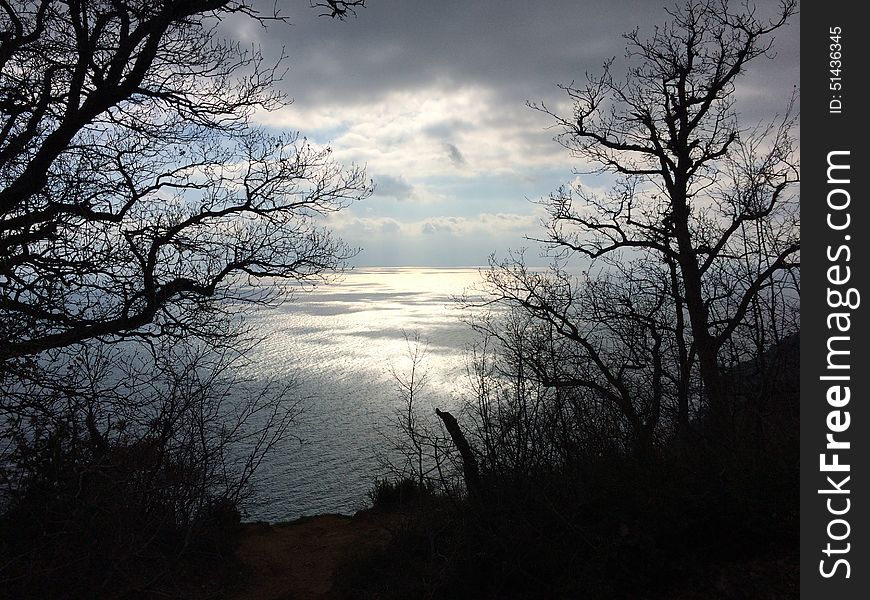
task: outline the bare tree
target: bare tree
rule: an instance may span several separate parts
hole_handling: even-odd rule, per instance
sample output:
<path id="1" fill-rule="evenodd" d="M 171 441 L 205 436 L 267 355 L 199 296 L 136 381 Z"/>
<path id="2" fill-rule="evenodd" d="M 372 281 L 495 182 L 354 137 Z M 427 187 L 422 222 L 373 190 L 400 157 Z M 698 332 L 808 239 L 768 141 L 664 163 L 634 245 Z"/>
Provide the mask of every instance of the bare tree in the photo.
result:
<path id="1" fill-rule="evenodd" d="M 283 99 L 273 89 L 281 65 L 268 65 L 259 51 L 215 36 L 222 17 L 239 13 L 263 23 L 284 20 L 278 14 L 261 14 L 243 0 L 116 1 L 42 0 L 38 2 L 1 2 L 0 61 L 0 306 L 3 360 L 24 357 L 94 338 L 140 337 L 208 330 L 210 312 L 228 304 L 219 301 L 263 301 L 265 294 L 256 284 L 268 280 L 270 291 L 281 293 L 280 280 L 307 280 L 335 269 L 354 252 L 321 228 L 317 218 L 367 196 L 373 188 L 359 168 L 344 169 L 330 159 L 330 149 L 318 147 L 296 134 L 270 136 L 250 125 L 254 112 L 278 107 Z M 331 16 L 342 17 L 362 2 L 329 2 Z"/>
<path id="2" fill-rule="evenodd" d="M 407 349 L 404 369 L 391 365 L 390 370 L 401 405 L 394 413 L 394 430 L 384 435 L 391 445 L 391 454 L 379 456 L 382 466 L 394 480 L 385 480 L 379 483 L 385 489 L 394 487 L 401 493 L 403 485 L 414 484 L 407 491 L 414 494 L 428 494 L 437 490 L 452 497 L 457 491 L 458 460 L 450 438 L 437 424 L 431 411 L 423 409 L 429 379 L 426 364 L 428 344 L 417 331 L 413 333 L 403 332 Z"/>
<path id="3" fill-rule="evenodd" d="M 563 87 L 574 104 L 573 114 L 562 117 L 541 104 L 532 106 L 553 116 L 561 130 L 557 140 L 597 173 L 611 173 L 618 183 L 603 197 L 579 188 L 563 188 L 542 202 L 550 214 L 543 242 L 565 256 L 578 255 L 594 261 L 606 257 L 618 262 L 644 254 L 667 266 L 674 326 L 678 331 L 679 366 L 685 371 L 695 356 L 710 411 L 723 411 L 725 393 L 720 353 L 746 321 L 760 295 L 791 287 L 799 264 L 799 218 L 794 188 L 800 174 L 791 132 L 795 120 L 791 113 L 767 126 L 741 126 L 735 107 L 736 82 L 750 62 L 771 53 L 774 34 L 797 9 L 794 0 L 784 0 L 773 20 L 762 20 L 751 6 L 737 11 L 726 1 L 690 1 L 670 13 L 671 20 L 645 40 L 637 30 L 626 35 L 628 67 L 624 81 L 611 75 L 612 61 L 607 62 L 601 75 L 588 77 L 587 85 Z M 681 374 L 685 387 L 689 373 Z M 688 419 L 683 405 L 681 421 Z M 688 401 L 684 386 L 682 403 Z"/>
<path id="4" fill-rule="evenodd" d="M 278 13 L 261 13 L 247 0 L 0 0 L 0 482 L 2 583 L 41 596 L 118 594 L 149 589 L 190 545 L 229 531 L 264 454 L 285 436 L 295 411 L 288 377 L 276 383 L 244 380 L 237 368 L 254 341 L 238 318 L 245 303 L 279 300 L 310 279 L 326 277 L 355 252 L 324 229 L 322 217 L 369 195 L 373 187 L 359 167 L 344 168 L 331 160 L 331 152 L 294 133 L 271 135 L 255 126 L 255 113 L 279 107 L 284 99 L 273 87 L 282 75 L 281 58 L 269 65 L 258 49 L 218 37 L 221 20 L 235 14 L 265 26 L 285 21 Z M 334 18 L 345 18 L 365 1 L 309 3 Z"/>
<path id="5" fill-rule="evenodd" d="M 70 348 L 48 351 L 41 357 L 47 364 L 37 379 L 4 385 L 0 421 L 0 522 L 4 534 L 0 538 L 0 583 L 19 597 L 91 596 L 122 597 L 137 589 L 164 590 L 172 585 L 174 570 L 196 552 L 224 554 L 253 487 L 252 478 L 267 453 L 286 436 L 297 410 L 292 377 L 268 382 L 238 374 L 255 339 L 235 336 L 232 344 L 217 348 L 211 343 L 193 339 L 158 339 L 152 344 L 104 344 L 94 340 Z"/>
<path id="6" fill-rule="evenodd" d="M 628 450 L 638 455 L 647 454 L 655 437 L 665 396 L 672 396 L 665 367 L 668 343 L 672 336 L 672 327 L 664 317 L 669 291 L 645 261 L 615 262 L 596 275 L 587 274 L 579 279 L 561 270 L 539 271 L 526 267 L 521 256 L 516 256 L 483 273 L 489 302 L 508 310 L 486 313 L 471 321 L 472 327 L 499 343 L 502 379 L 514 380 L 517 398 L 534 397 L 533 412 L 537 415 L 543 394 L 536 387 L 583 390 L 568 397 L 585 405 L 582 409 L 572 411 L 574 418 L 582 419 L 582 414 L 609 414 L 604 420 L 615 422 L 616 428 L 612 429 L 599 419 L 600 426 L 625 443 Z M 547 437 L 545 422 L 540 420 L 541 430 L 532 435 Z"/>
<path id="7" fill-rule="evenodd" d="M 419 406 L 421 392 L 425 389 L 428 377 L 424 363 L 428 345 L 420 339 L 419 332 L 412 335 L 404 333 L 409 364 L 406 371 L 402 373 L 397 371 L 395 365 L 391 365 L 391 374 L 394 380 L 399 397 L 403 398 L 404 406 L 396 413 L 396 425 L 399 435 L 399 445 L 397 449 L 403 457 L 407 464 L 393 470 L 404 475 L 408 472 L 412 473 L 420 488 L 425 489 L 433 469 L 428 458 L 429 448 L 432 444 L 432 437 L 429 430 L 424 425 Z"/>

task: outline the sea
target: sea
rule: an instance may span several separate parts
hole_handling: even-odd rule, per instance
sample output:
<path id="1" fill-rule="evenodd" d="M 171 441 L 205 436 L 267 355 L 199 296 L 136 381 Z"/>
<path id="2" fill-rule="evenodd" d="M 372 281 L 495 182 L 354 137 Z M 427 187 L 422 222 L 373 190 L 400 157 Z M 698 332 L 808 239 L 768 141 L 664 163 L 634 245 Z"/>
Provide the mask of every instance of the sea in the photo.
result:
<path id="1" fill-rule="evenodd" d="M 396 417 L 405 400 L 397 385 L 396 376 L 406 377 L 412 362 L 409 354 L 417 350 L 424 354 L 419 367 L 425 375 L 424 387 L 419 391 L 419 407 L 423 413 L 434 413 L 434 408 L 456 409 L 469 389 L 467 371 L 470 347 L 479 339 L 467 322 L 468 312 L 459 306 L 455 297 L 479 290 L 480 270 L 476 268 L 356 268 L 330 282 L 295 294 L 292 300 L 271 308 L 262 308 L 246 320 L 264 340 L 253 349 L 245 375 L 256 381 L 294 381 L 291 401 L 300 409 L 286 436 L 266 457 L 255 476 L 253 497 L 246 503 L 246 520 L 276 522 L 322 513 L 351 514 L 367 506 L 374 481 L 391 474 L 387 462 L 397 437 Z"/>

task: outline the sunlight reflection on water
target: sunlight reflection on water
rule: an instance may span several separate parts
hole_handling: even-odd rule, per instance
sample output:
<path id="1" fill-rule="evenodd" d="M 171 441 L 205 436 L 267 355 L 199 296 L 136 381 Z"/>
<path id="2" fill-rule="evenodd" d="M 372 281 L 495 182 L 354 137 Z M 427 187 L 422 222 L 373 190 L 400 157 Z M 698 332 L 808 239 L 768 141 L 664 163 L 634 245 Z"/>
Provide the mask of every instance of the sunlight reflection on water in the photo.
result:
<path id="1" fill-rule="evenodd" d="M 421 401 L 433 407 L 454 407 L 465 383 L 466 349 L 476 338 L 468 325 L 460 321 L 461 314 L 450 299 L 478 283 L 478 269 L 382 268 L 351 271 L 341 281 L 317 288 L 276 309 L 262 310 L 247 321 L 269 338 L 256 348 L 250 374 L 256 377 L 297 377 L 303 410 L 290 431 L 294 439 L 286 440 L 267 457 L 258 474 L 255 499 L 248 506 L 248 520 L 278 521 L 327 512 L 352 513 L 367 505 L 366 493 L 382 470 L 375 455 L 390 444 L 383 436 L 393 436 L 394 413 L 401 403 L 390 368 L 402 372 L 410 365 L 404 333 L 417 334 L 429 344 L 424 365 L 429 379 Z"/>

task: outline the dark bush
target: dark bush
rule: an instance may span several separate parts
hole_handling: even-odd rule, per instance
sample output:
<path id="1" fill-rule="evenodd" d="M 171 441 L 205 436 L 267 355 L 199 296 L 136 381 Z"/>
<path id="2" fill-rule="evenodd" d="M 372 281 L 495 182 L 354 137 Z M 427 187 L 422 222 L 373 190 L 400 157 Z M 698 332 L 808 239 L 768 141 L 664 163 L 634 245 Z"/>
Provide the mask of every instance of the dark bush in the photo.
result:
<path id="1" fill-rule="evenodd" d="M 676 434 L 660 437 L 648 451 L 639 455 L 630 444 L 587 443 L 579 420 L 548 418 L 554 400 L 572 400 L 563 390 L 561 397 L 527 387 L 524 396 L 518 386 L 467 407 L 463 424 L 482 467 L 480 492 L 462 497 L 434 488 L 427 492 L 409 524 L 386 549 L 348 566 L 341 580 L 345 597 L 391 599 L 418 597 L 451 599 L 466 598 L 797 598 L 798 474 L 798 428 L 772 425 L 792 422 L 800 400 L 796 382 L 798 371 L 796 339 L 788 339 L 769 363 L 777 375 L 742 376 L 740 386 L 728 398 L 734 421 L 753 421 L 760 402 L 765 407 L 763 427 L 740 426 L 727 452 L 704 436 L 712 417 L 702 413 L 691 425 L 697 434 L 687 439 Z M 420 497 L 422 490 L 415 479 L 378 482 L 371 495 L 377 507 L 394 507 Z M 486 389 L 498 391 L 497 378 Z"/>
<path id="2" fill-rule="evenodd" d="M 406 477 L 398 479 L 377 479 L 368 494 L 375 510 L 386 511 L 395 511 L 412 506 L 417 506 L 425 499 L 432 498 L 432 491 L 425 485 L 412 478 Z"/>
<path id="3" fill-rule="evenodd" d="M 131 440 L 122 438 L 104 446 L 72 429 L 67 423 L 49 432 L 35 434 L 30 441 L 19 440 L 20 454 L 27 459 L 18 464 L 21 479 L 8 498 L 0 523 L 1 586 L 11 598 L 118 598 L 155 595 L 186 596 L 185 587 L 205 591 L 199 581 L 211 580 L 215 586 L 226 569 L 240 517 L 235 500 L 200 487 L 202 465 L 192 464 L 154 437 Z M 179 578 L 194 563 L 210 564 L 210 568 L 191 579 L 189 573 Z"/>

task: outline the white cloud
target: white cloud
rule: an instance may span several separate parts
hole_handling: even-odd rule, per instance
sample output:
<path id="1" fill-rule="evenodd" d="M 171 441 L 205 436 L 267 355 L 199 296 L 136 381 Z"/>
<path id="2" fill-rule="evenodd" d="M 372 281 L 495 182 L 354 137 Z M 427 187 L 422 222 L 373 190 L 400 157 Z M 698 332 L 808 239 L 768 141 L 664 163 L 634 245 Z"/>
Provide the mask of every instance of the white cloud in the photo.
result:
<path id="1" fill-rule="evenodd" d="M 402 232 L 403 228 L 403 224 L 391 217 L 353 217 L 345 214 L 340 217 L 336 216 L 331 219 L 330 228 L 342 235 L 351 234 L 357 237 L 386 234 L 397 234 Z"/>
<path id="2" fill-rule="evenodd" d="M 449 216 L 436 216 L 414 220 L 400 221 L 391 217 L 357 217 L 347 211 L 330 215 L 328 222 L 329 227 L 341 236 L 352 238 L 383 234 L 413 238 L 422 235 L 467 236 L 486 236 L 490 238 L 508 237 L 515 238 L 535 234 L 540 227 L 540 219 L 546 213 L 539 207 L 535 207 L 531 214 L 495 213 L 481 213 L 472 217 Z"/>
<path id="3" fill-rule="evenodd" d="M 495 92 L 479 85 L 452 86 L 442 83 L 424 88 L 392 92 L 378 99 L 353 105 L 339 103 L 310 105 L 293 104 L 271 113 L 260 112 L 255 116 L 259 123 L 278 128 L 303 131 L 322 143 L 328 143 L 339 160 L 367 165 L 371 172 L 396 174 L 412 183 L 428 177 L 454 176 L 466 178 L 500 173 L 521 174 L 538 168 L 572 164 L 569 154 L 552 142 L 552 133 L 544 129 L 551 124 L 547 117 L 522 105 L 507 106 Z"/>

